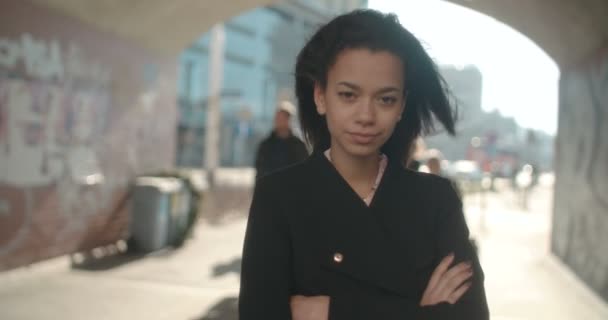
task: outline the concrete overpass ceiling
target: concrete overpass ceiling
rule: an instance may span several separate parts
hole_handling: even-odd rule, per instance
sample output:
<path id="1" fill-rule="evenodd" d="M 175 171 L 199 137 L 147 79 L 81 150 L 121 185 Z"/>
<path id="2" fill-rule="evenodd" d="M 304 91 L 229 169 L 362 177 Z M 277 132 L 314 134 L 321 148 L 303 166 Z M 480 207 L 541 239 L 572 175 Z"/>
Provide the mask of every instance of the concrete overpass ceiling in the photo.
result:
<path id="1" fill-rule="evenodd" d="M 247 10 L 274 2 L 270 0 L 232 0 L 220 2 L 211 0 L 183 0 L 177 1 L 155 0 L 132 0 L 128 1 L 116 0 L 93 1 L 71 0 L 33 0 L 109 32 L 117 34 L 165 54 L 177 54 L 199 36 L 215 24 Z M 520 31 L 538 44 L 561 66 L 572 64 L 584 58 L 599 47 L 606 44 L 608 35 L 608 1 L 602 0 L 525 0 L 516 1 L 494 0 L 449 0 L 452 2 L 478 11 L 494 17 Z"/>
<path id="2" fill-rule="evenodd" d="M 566 66 L 579 61 L 602 46 L 608 43 L 608 0 L 524 0 L 516 1 L 494 0 L 449 0 L 449 1 L 475 10 L 495 18 L 519 31 L 535 42 L 561 66 Z"/>
<path id="3" fill-rule="evenodd" d="M 226 0 L 222 1 L 212 0 L 107 0 L 100 1 L 92 0 L 30 0 L 36 3 L 44 5 L 108 32 L 124 37 L 163 54 L 178 54 L 187 46 L 212 27 L 215 23 L 223 21 L 248 10 L 271 3 L 273 0 Z"/>

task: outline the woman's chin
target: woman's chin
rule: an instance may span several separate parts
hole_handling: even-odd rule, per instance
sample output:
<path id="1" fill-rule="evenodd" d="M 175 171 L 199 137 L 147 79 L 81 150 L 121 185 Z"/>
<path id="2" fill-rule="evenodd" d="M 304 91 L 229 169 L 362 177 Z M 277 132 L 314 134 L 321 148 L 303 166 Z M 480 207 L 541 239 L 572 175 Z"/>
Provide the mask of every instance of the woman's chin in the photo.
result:
<path id="1" fill-rule="evenodd" d="M 347 150 L 346 150 L 348 154 L 354 157 L 359 157 L 363 158 L 377 155 L 379 153 L 380 147 L 377 146 L 372 144 L 353 144 L 348 146 Z"/>

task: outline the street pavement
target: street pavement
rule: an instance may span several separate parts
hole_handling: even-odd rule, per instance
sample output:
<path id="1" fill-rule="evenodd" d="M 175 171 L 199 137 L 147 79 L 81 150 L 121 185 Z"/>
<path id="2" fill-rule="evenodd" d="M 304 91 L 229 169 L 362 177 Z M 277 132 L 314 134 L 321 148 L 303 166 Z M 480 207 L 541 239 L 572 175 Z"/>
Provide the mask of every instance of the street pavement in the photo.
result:
<path id="1" fill-rule="evenodd" d="M 60 319 L 64 320 L 99 319 L 113 319 L 229 320 L 236 319 L 236 302 L 241 249 L 246 222 L 246 210 L 250 197 L 249 189 L 235 189 L 212 192 L 203 209 L 203 215 L 194 235 L 183 248 L 141 256 L 123 254 L 106 257 L 73 268 L 65 257 L 0 274 L 0 320 Z M 479 251 L 486 278 L 486 288 L 492 319 L 501 320 L 529 319 L 534 320 L 570 320 L 608 320 L 608 305 L 586 287 L 549 252 L 550 215 L 552 203 L 550 183 L 535 188 L 527 210 L 522 209 L 514 193 L 507 190 L 497 194 L 489 193 L 482 197 L 478 194 L 466 195 L 465 206 L 469 227 L 479 245 Z"/>

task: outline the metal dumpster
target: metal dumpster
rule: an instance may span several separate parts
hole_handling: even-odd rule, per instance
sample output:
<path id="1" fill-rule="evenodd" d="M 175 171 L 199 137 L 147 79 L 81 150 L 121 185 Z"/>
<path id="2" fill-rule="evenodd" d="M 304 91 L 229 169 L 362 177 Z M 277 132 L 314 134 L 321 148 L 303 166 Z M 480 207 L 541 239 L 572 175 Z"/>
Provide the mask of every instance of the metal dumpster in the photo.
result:
<path id="1" fill-rule="evenodd" d="M 184 204 L 186 201 L 184 194 L 185 187 L 180 179 L 168 177 L 162 177 L 147 176 L 137 178 L 134 187 L 131 206 L 131 222 L 130 226 L 131 236 L 131 243 L 135 245 L 137 251 L 149 252 L 158 250 L 170 245 L 176 233 L 177 228 L 183 223 L 181 218 Z"/>

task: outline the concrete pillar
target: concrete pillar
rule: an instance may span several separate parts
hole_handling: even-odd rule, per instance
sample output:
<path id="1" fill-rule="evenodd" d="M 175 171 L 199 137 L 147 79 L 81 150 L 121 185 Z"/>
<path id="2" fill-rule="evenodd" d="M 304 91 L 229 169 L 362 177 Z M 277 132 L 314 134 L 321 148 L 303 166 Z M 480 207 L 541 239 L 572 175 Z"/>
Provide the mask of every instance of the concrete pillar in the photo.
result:
<path id="1" fill-rule="evenodd" d="M 608 302 L 608 140 L 608 48 L 607 46 L 579 65 L 561 69 L 559 121 L 555 160 L 556 176 L 552 238 L 552 250 L 558 256 L 584 281 Z"/>
<path id="2" fill-rule="evenodd" d="M 211 32 L 211 38 L 209 52 L 209 95 L 207 109 L 205 143 L 205 161 L 204 166 L 207 170 L 210 182 L 212 185 L 215 171 L 219 165 L 219 136 L 221 124 L 221 94 L 223 78 L 223 71 L 225 40 L 225 32 L 222 24 L 215 25 Z"/>

